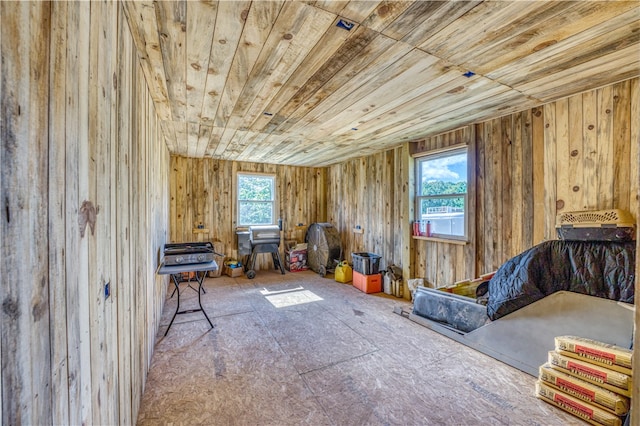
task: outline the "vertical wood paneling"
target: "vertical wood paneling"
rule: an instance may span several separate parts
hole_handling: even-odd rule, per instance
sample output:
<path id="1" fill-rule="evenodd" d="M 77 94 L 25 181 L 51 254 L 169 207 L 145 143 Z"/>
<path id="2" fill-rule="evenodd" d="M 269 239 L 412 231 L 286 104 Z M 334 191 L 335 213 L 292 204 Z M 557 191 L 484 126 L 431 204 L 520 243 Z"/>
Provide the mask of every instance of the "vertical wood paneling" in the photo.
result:
<path id="1" fill-rule="evenodd" d="M 0 271 L 3 277 L 0 352 L 2 367 L 2 396 L 0 407 L 3 424 L 135 424 L 168 281 L 154 274 L 162 244 L 168 240 L 219 239 L 228 254 L 235 255 L 235 176 L 238 171 L 276 173 L 279 198 L 278 209 L 284 220 L 286 239 L 305 235 L 295 224 L 330 221 L 340 230 L 345 258 L 353 251 L 371 251 L 382 255 L 382 267 L 411 259 L 413 264 L 403 268 L 437 286 L 497 268 L 503 261 L 545 238 L 555 238 L 555 213 L 568 210 L 626 208 L 638 219 L 640 96 L 637 78 L 515 114 L 429 138 L 417 144 L 423 150 L 442 148 L 464 140 L 474 145 L 476 210 L 467 246 L 412 240 L 407 230 L 412 214 L 410 149 L 408 145 L 322 169 L 169 157 L 146 83 L 119 2 L 66 3 L 2 2 L 0 6 L 0 107 L 1 111 L 0 238 L 3 249 Z M 95 229 L 80 235 L 79 216 L 83 201 L 90 201 L 97 209 Z M 172 41 L 180 41 L 180 10 L 164 10 L 173 16 Z M 201 222 L 212 231 L 207 235 L 192 233 L 193 226 Z M 365 233 L 355 235 L 351 229 L 359 223 Z M 104 283 L 111 285 L 111 297 L 104 297 Z M 180 136 L 187 129 L 173 129 Z"/>
<path id="2" fill-rule="evenodd" d="M 522 111 L 522 130 L 519 136 L 519 147 L 520 157 L 513 164 L 522 164 L 522 175 L 520 179 L 521 191 L 522 213 L 520 217 L 527 218 L 531 221 L 518 220 L 517 216 L 513 216 L 521 234 L 522 240 L 515 246 L 524 247 L 530 247 L 534 245 L 534 234 L 536 227 L 535 218 L 536 212 L 534 207 L 535 193 L 535 185 L 537 178 L 535 171 L 536 160 L 534 153 L 533 110 Z M 541 125 L 536 128 L 536 135 L 542 134 Z"/>
<path id="3" fill-rule="evenodd" d="M 630 146 L 630 127 L 632 118 L 630 115 L 630 81 L 628 80 L 614 85 L 613 99 L 614 101 L 613 109 L 614 123 L 613 141 L 615 161 L 613 163 L 614 189 L 613 201 L 615 208 L 630 210 Z M 638 120 L 638 117 L 633 117 L 633 120 Z"/>
<path id="4" fill-rule="evenodd" d="M 130 323 L 130 318 L 133 286 L 130 265 L 131 252 L 129 242 L 129 236 L 130 206 L 128 202 L 131 196 L 129 189 L 130 180 L 129 176 L 132 138 L 131 129 L 124 120 L 118 120 L 116 147 L 116 206 L 120 206 L 116 212 L 116 275 L 120 277 L 115 287 L 115 297 L 117 301 L 117 323 L 122 324 Z M 122 327 L 122 332 L 118 332 L 118 393 L 120 397 L 118 414 L 120 419 L 132 418 L 132 404 L 123 403 L 123 401 L 131 401 L 132 396 L 131 381 L 131 358 L 132 348 L 131 335 L 127 327 Z M 128 95 L 134 89 L 133 82 L 133 65 L 135 58 L 131 43 L 125 43 L 124 37 L 118 37 L 118 49 L 121 53 L 121 60 L 117 76 L 117 108 L 122 116 L 131 116 L 132 110 L 132 99 Z M 118 22 L 118 26 L 122 31 L 122 24 L 127 25 L 120 13 Z"/>
<path id="5" fill-rule="evenodd" d="M 485 123 L 485 133 L 484 137 L 485 147 L 485 186 L 483 192 L 486 198 L 483 224 L 485 241 L 483 245 L 485 249 L 485 257 L 482 259 L 478 259 L 479 271 L 486 271 L 491 269 L 494 262 L 498 255 L 496 234 L 501 223 L 498 216 L 498 201 L 497 197 L 501 193 L 496 176 L 500 177 L 498 168 L 499 162 L 496 158 L 496 130 L 494 129 L 497 125 L 496 120 L 492 120 Z"/>
<path id="6" fill-rule="evenodd" d="M 544 190 L 545 200 L 544 204 L 545 208 L 544 221 L 544 239 L 553 239 L 554 235 L 555 218 L 557 205 L 557 159 L 558 157 L 556 129 L 556 105 L 554 103 L 544 106 Z"/>
<path id="7" fill-rule="evenodd" d="M 170 237 L 173 242 L 202 241 L 220 241 L 224 247 L 224 254 L 229 258 L 237 258 L 236 221 L 236 201 L 235 196 L 236 176 L 238 172 L 247 172 L 275 174 L 277 198 L 276 214 L 283 219 L 283 240 L 296 240 L 303 242 L 306 228 L 310 223 L 326 221 L 326 205 L 324 201 L 326 189 L 326 171 L 323 169 L 205 159 L 200 159 L 172 156 L 170 169 L 171 175 L 171 199 L 170 208 L 171 226 Z M 257 269 L 272 268 L 270 255 L 258 255 Z M 194 226 L 201 223 L 209 233 L 194 233 Z"/>
<path id="8" fill-rule="evenodd" d="M 633 79 L 630 86 L 631 94 L 631 174 L 631 210 L 637 222 L 640 217 L 640 121 L 634 118 L 640 117 L 640 79 Z M 636 396 L 640 391 L 640 375 L 636 373 L 633 377 L 634 398 L 632 399 L 631 406 L 632 415 L 631 424 L 635 424 L 640 422 L 640 399 Z M 635 309 L 634 343 L 640 341 L 640 310 Z M 636 261 L 636 271 L 635 294 L 639 294 L 640 290 L 640 279 L 636 278 L 640 276 L 640 262 Z M 632 368 L 638 372 L 640 368 L 640 361 L 638 356 L 634 356 Z M 640 238 L 638 238 L 636 244 L 636 253 L 640 251 Z"/>
<path id="9" fill-rule="evenodd" d="M 511 181 L 512 199 L 509 218 L 511 229 L 512 246 L 519 248 L 523 246 L 523 213 L 525 209 L 523 180 L 525 176 L 531 168 L 530 161 L 525 162 L 528 167 L 526 167 L 522 157 L 523 145 L 522 146 L 523 127 L 523 123 L 526 119 L 525 114 L 513 114 L 514 123 L 513 121 L 511 140 L 511 155 L 509 168 L 514 171 Z M 517 172 L 519 168 L 522 172 Z"/>
<path id="10" fill-rule="evenodd" d="M 568 130 L 568 162 L 567 166 L 568 174 L 568 179 L 566 191 L 566 198 L 569 205 L 580 206 L 584 205 L 583 198 L 584 191 L 580 184 L 584 179 L 583 167 L 581 167 L 584 162 L 583 135 L 583 98 L 581 94 L 568 99 L 568 112 L 567 116 L 568 122 L 567 126 Z"/>
<path id="11" fill-rule="evenodd" d="M 450 244 L 420 240 L 415 243 L 414 274 L 425 278 L 428 283 L 435 286 L 448 285 L 459 279 L 473 277 L 475 270 L 469 266 L 476 263 L 478 274 L 495 270 L 508 259 L 545 239 L 556 239 L 555 222 L 557 214 L 563 211 L 616 208 L 631 210 L 635 217 L 637 201 L 632 182 L 638 166 L 635 138 L 633 107 L 637 109 L 638 78 L 557 101 L 535 109 L 480 123 L 474 126 L 476 184 L 470 187 L 475 188 L 476 205 L 475 222 L 476 236 L 470 239 L 476 248 L 466 247 L 461 251 Z M 414 143 L 411 152 L 426 152 L 444 147 L 458 136 L 455 131 Z M 455 271 L 462 271 L 468 275 L 462 276 Z"/>
<path id="12" fill-rule="evenodd" d="M 511 162 L 512 158 L 512 139 L 513 119 L 519 114 L 501 118 L 499 131 L 500 135 L 494 140 L 500 140 L 499 147 L 500 157 L 496 158 L 498 162 L 495 166 L 496 173 L 500 173 L 501 186 L 496 199 L 499 214 L 494 218 L 498 224 L 497 232 L 493 235 L 494 244 L 498 246 L 497 255 L 498 259 L 506 259 L 511 257 L 512 232 L 513 226 L 511 214 L 513 210 L 512 176 L 521 172 L 521 167 L 519 164 L 517 170 L 513 170 Z M 494 126 L 494 132 L 498 127 Z"/>
<path id="13" fill-rule="evenodd" d="M 485 188 L 487 187 L 485 177 L 486 165 L 486 156 L 485 149 L 487 137 L 486 127 L 487 122 L 475 125 L 476 133 L 476 171 L 475 176 L 476 180 L 475 191 L 476 207 L 475 220 L 473 220 L 469 227 L 475 227 L 477 239 L 481 238 L 482 236 L 486 235 L 486 203 Z M 481 272 L 484 266 L 485 252 L 485 244 L 476 243 L 475 259 Z"/>
<path id="14" fill-rule="evenodd" d="M 496 269 L 505 261 L 532 246 L 535 232 L 534 200 L 535 194 L 542 194 L 540 179 L 544 176 L 541 172 L 542 161 L 535 162 L 534 153 L 535 148 L 541 152 L 541 147 L 534 148 L 534 140 L 542 140 L 542 121 L 532 119 L 538 111 L 524 111 L 489 122 L 482 123 L 477 126 L 478 132 L 482 137 L 477 139 L 478 179 L 476 186 L 478 190 L 476 221 L 478 232 L 476 236 L 478 274 L 489 272 Z"/>
<path id="15" fill-rule="evenodd" d="M 65 193 L 58 189 L 65 187 L 65 168 L 66 160 L 65 127 L 66 75 L 62 73 L 50 73 L 49 128 L 50 141 L 49 172 L 49 194 L 48 231 L 50 248 L 49 255 L 49 275 L 51 282 L 66 283 L 65 256 L 65 235 L 66 231 L 65 220 Z M 52 400 L 52 418 L 54 424 L 70 424 L 69 415 L 69 385 L 67 365 L 67 328 L 53 326 L 50 331 L 51 335 L 51 354 L 52 394 L 59 397 Z M 67 38 L 67 2 L 52 3 L 51 47 L 50 45 L 51 65 L 54 69 L 64 69 L 66 60 Z M 49 289 L 50 299 L 50 320 L 52 325 L 66 324 L 66 288 L 62 285 L 51 285 Z"/>
<path id="16" fill-rule="evenodd" d="M 614 193 L 614 173 L 613 168 L 614 154 L 613 133 L 614 129 L 613 110 L 613 86 L 608 86 L 597 91 L 598 106 L 597 141 L 597 154 L 596 158 L 598 170 L 597 176 L 598 180 L 597 188 L 599 189 L 598 194 L 597 206 L 600 208 L 614 208 L 614 203 L 613 199 Z"/>
<path id="17" fill-rule="evenodd" d="M 82 238 L 75 228 L 69 225 L 67 235 L 67 252 L 71 259 L 78 259 L 78 263 L 68 261 L 67 268 L 68 287 L 67 300 L 78 300 L 77 304 L 67 304 L 67 327 L 69 338 L 69 375 L 71 383 L 76 382 L 70 395 L 70 421 L 75 424 L 90 422 L 92 414 L 90 356 L 90 333 L 88 283 L 89 266 L 88 253 L 88 238 Z M 79 209 L 83 201 L 89 199 L 88 188 L 89 163 L 90 159 L 88 154 L 89 108 L 88 100 L 90 63 L 89 46 L 89 37 L 74 37 L 74 42 L 67 54 L 67 81 L 68 97 L 71 101 L 67 109 L 67 140 L 72 141 L 76 139 L 78 143 L 67 142 L 68 162 L 66 167 L 67 181 L 67 223 L 71 224 L 78 220 Z M 90 30 L 90 3 L 71 3 L 68 34 L 88 34 Z"/>
<path id="18" fill-rule="evenodd" d="M 112 239 L 111 219 L 114 207 L 111 198 L 112 113 L 115 113 L 112 103 L 113 91 L 113 69 L 115 64 L 111 59 L 114 49 L 113 42 L 118 33 L 113 27 L 117 22 L 112 15 L 113 11 L 107 2 L 94 2 L 92 5 L 90 39 L 90 60 L 94 67 L 89 76 L 89 139 L 90 143 L 88 153 L 90 157 L 89 180 L 89 198 L 93 203 L 97 211 L 95 233 L 89 240 L 89 324 L 112 324 L 111 317 L 114 298 L 104 298 L 104 286 L 114 279 L 110 269 L 113 259 L 111 247 Z M 111 327 L 92 326 L 90 330 L 91 353 L 92 411 L 92 423 L 97 424 L 106 424 L 114 422 L 112 403 L 117 394 L 113 392 L 110 376 L 113 368 L 112 356 L 118 353 L 111 348 L 117 344 L 112 339 Z"/>
<path id="19" fill-rule="evenodd" d="M 534 245 L 543 241 L 545 237 L 546 204 L 545 189 L 545 147 L 544 116 L 543 108 L 539 107 L 532 109 L 532 129 L 531 131 L 533 167 L 532 178 L 532 195 L 533 199 L 531 203 L 533 207 L 533 239 L 532 244 Z"/>
<path id="20" fill-rule="evenodd" d="M 640 117 L 640 79 L 634 79 L 630 81 L 630 99 L 631 103 L 630 110 L 630 178 L 630 210 L 637 222 L 640 218 L 640 120 L 637 118 Z M 640 280 L 636 280 L 636 286 L 640 285 Z"/>
<path id="21" fill-rule="evenodd" d="M 446 286 L 475 274 L 476 266 L 475 262 L 476 242 L 476 235 L 488 231 L 484 227 L 477 230 L 475 221 L 471 221 L 468 225 L 468 243 L 463 245 L 446 243 L 438 241 L 418 240 L 414 241 L 415 252 L 413 276 L 425 278 L 425 284 L 435 288 Z M 483 139 L 487 131 L 491 131 L 492 127 L 485 125 L 478 129 L 467 127 L 420 141 L 411 149 L 415 153 L 445 149 L 449 147 L 461 144 L 467 144 L 469 149 L 468 166 L 469 173 L 468 180 L 468 205 L 469 217 L 472 218 L 479 214 L 486 214 L 482 209 L 478 210 L 477 199 L 481 190 L 475 183 L 482 180 L 486 177 L 478 172 L 480 165 L 489 160 L 483 148 L 479 157 L 476 153 L 476 137 Z M 489 158 L 494 158 L 492 152 Z M 503 154 L 499 153 L 499 157 Z"/>
<path id="22" fill-rule="evenodd" d="M 51 344 L 49 314 L 50 310 L 48 264 L 49 257 L 48 222 L 48 112 L 50 25 L 50 4 L 32 2 L 4 3 L 0 5 L 0 28 L 2 43 L 2 60 L 0 66 L 0 112 L 2 116 L 0 131 L 2 148 L 0 152 L 0 199 L 2 203 L 0 233 L 3 254 L 0 260 L 0 275 L 2 279 L 1 343 L 2 353 L 2 424 L 49 424 L 52 408 L 59 404 L 52 402 Z M 60 272 L 61 266 L 57 264 L 54 273 Z M 56 310 L 56 320 L 63 314 Z"/>
<path id="23" fill-rule="evenodd" d="M 134 424 L 153 348 L 167 280 L 156 276 L 157 254 L 165 240 L 168 223 L 168 155 L 128 29 L 118 2 L 89 2 L 51 3 L 0 3 L 1 52 L 2 164 L 0 191 L 3 204 L 0 239 L 3 247 L 2 277 L 19 277 L 3 281 L 2 288 L 2 413 L 3 424 Z M 81 235 L 79 216 L 85 201 L 95 207 L 95 223 L 88 224 Z M 105 298 L 104 283 L 109 283 L 111 295 Z"/>
<path id="24" fill-rule="evenodd" d="M 597 133 L 596 128 L 598 111 L 597 106 L 597 97 L 595 91 L 585 92 L 582 96 L 582 139 L 583 177 L 581 189 L 582 197 L 582 208 L 586 210 L 593 210 L 597 204 L 597 179 L 598 171 L 596 167 L 597 161 Z"/>
<path id="25" fill-rule="evenodd" d="M 408 197 L 406 190 L 407 184 L 403 177 L 403 172 L 395 169 L 401 166 L 403 155 L 408 155 L 405 148 L 396 148 L 382 153 L 344 162 L 328 168 L 328 179 L 330 183 L 327 206 L 329 222 L 336 226 L 341 235 L 343 255 L 351 263 L 351 253 L 366 251 L 382 256 L 380 266 L 383 270 L 392 263 L 402 267 L 403 249 L 403 229 L 400 215 L 394 215 L 406 202 L 403 197 Z M 354 233 L 353 230 L 359 224 L 363 229 L 364 233 Z"/>
<path id="26" fill-rule="evenodd" d="M 477 224 L 474 220 L 469 220 L 467 233 L 469 240 L 465 246 L 456 246 L 455 262 L 455 282 L 478 274 L 477 265 L 477 254 L 480 235 Z M 473 171 L 478 169 L 478 156 L 473 154 L 468 157 L 468 168 L 471 172 L 468 177 L 469 187 L 473 188 L 468 196 L 469 201 L 467 207 L 470 219 L 478 216 L 478 197 L 476 191 L 479 185 L 479 177 Z M 469 152 L 474 153 L 478 152 L 477 131 L 476 126 L 469 126 L 464 129 L 461 139 L 468 141 Z M 476 261 L 470 261 L 467 259 L 473 259 Z"/>
<path id="27" fill-rule="evenodd" d="M 4 72 L 1 62 L 0 65 L 0 99 L 4 99 L 4 85 L 2 77 Z M 3 352 L 3 348 L 2 328 L 0 325 L 0 369 L 3 365 L 2 363 L 4 359 Z M 0 121 L 0 145 L 4 139 L 5 132 L 4 123 Z M 3 399 L 0 393 L 0 418 L 3 422 L 5 418 L 3 414 Z M 0 244 L 4 244 L 4 238 L 3 240 L 4 231 L 2 226 L 0 226 Z M 3 175 L 0 171 L 0 194 L 2 194 L 3 183 Z M 0 101 L 0 113 L 3 114 L 2 117 L 4 117 L 4 104 Z M 0 389 L 3 389 L 4 383 L 4 379 L 3 375 L 0 379 Z M 2 46 L 2 31 L 0 28 L 0 46 Z M 3 22 L 2 15 L 2 10 L 0 7 L 0 22 Z M 0 294 L 0 299 L 4 299 L 4 289 Z M 4 272 L 4 266 L 0 264 L 0 272 Z M 2 153 L 0 153 L 0 160 L 4 161 L 4 157 Z M 2 217 L 0 218 L 4 220 L 6 218 Z M 3 144 L 1 148 L 5 148 Z"/>
<path id="28" fill-rule="evenodd" d="M 412 219 L 414 216 L 415 186 L 414 177 L 415 166 L 409 154 L 409 144 L 405 143 L 404 145 L 394 150 L 394 169 L 391 174 L 399 180 L 391 186 L 396 189 L 397 193 L 393 204 L 398 206 L 396 218 L 400 222 L 401 234 L 400 233 L 401 241 L 394 241 L 394 245 L 397 249 L 394 253 L 395 259 L 399 259 L 402 270 L 405 283 L 407 279 L 414 277 L 413 271 L 415 260 L 414 240 L 411 238 L 412 230 Z M 392 223 L 392 230 L 395 235 L 395 223 Z M 406 298 L 410 292 L 404 292 Z"/>
<path id="29" fill-rule="evenodd" d="M 571 97 L 544 106 L 545 122 L 545 187 L 547 211 L 545 225 L 545 238 L 555 238 L 555 216 L 561 212 L 583 210 L 598 210 L 616 208 L 632 211 L 637 221 L 636 196 L 632 191 L 635 173 L 638 167 L 637 155 L 633 157 L 636 144 L 631 130 L 638 119 L 633 114 L 634 100 L 637 96 L 637 78 Z"/>
<path id="30" fill-rule="evenodd" d="M 640 403 L 639 398 L 635 397 L 631 399 L 630 406 L 631 419 L 629 424 L 637 424 L 640 419 Z M 633 341 L 636 342 L 640 340 L 640 310 L 635 309 L 634 314 L 634 326 Z M 633 396 L 637 395 L 640 391 L 640 377 L 636 374 L 632 377 L 633 385 Z M 640 368 L 640 361 L 637 356 L 634 356 L 632 362 L 632 369 L 636 371 Z M 636 280 L 635 285 L 635 295 L 640 291 L 640 280 Z M 640 276 L 640 262 L 636 261 L 636 277 Z M 640 239 L 637 239 L 636 244 L 636 253 L 640 251 Z M 639 198 L 640 194 L 637 194 Z M 637 209 L 640 206 L 636 206 Z"/>

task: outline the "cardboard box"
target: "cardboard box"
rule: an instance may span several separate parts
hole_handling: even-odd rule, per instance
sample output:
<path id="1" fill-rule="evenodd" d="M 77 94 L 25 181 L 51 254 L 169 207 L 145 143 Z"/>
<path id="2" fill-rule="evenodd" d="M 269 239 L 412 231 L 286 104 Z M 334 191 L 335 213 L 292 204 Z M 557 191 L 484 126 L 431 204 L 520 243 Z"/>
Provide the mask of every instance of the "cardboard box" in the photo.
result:
<path id="1" fill-rule="evenodd" d="M 307 249 L 293 249 L 285 252 L 285 267 L 288 271 L 293 272 L 303 271 L 308 270 L 307 261 Z"/>
<path id="2" fill-rule="evenodd" d="M 353 286 L 361 291 L 365 293 L 377 293 L 382 291 L 382 278 L 381 274 L 365 275 L 360 273 L 356 271 L 353 271 Z"/>
<path id="3" fill-rule="evenodd" d="M 244 273 L 244 271 L 242 267 L 235 268 L 231 268 L 225 265 L 224 268 L 224 273 L 230 277 L 236 278 L 237 277 L 241 277 Z"/>

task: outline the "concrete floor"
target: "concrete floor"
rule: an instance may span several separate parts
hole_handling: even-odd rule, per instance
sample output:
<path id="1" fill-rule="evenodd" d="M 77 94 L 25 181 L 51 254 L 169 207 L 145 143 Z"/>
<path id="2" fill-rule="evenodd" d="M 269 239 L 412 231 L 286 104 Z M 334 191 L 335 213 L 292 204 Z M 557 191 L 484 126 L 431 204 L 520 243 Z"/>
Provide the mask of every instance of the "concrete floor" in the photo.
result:
<path id="1" fill-rule="evenodd" d="M 537 399 L 534 395 L 535 378 L 432 331 L 392 312 L 394 307 L 403 304 L 410 310 L 410 303 L 385 294 L 367 295 L 347 284 L 342 284 L 308 271 L 282 275 L 275 271 L 258 271 L 255 279 L 223 277 L 206 279 L 203 305 L 216 328 L 211 329 L 201 312 L 178 315 L 167 336 L 163 335 L 175 309 L 176 297 L 167 299 L 138 418 L 138 425 L 172 424 L 247 425 L 560 425 L 585 424 L 576 418 Z M 197 293 L 182 283 L 181 309 L 197 306 Z"/>

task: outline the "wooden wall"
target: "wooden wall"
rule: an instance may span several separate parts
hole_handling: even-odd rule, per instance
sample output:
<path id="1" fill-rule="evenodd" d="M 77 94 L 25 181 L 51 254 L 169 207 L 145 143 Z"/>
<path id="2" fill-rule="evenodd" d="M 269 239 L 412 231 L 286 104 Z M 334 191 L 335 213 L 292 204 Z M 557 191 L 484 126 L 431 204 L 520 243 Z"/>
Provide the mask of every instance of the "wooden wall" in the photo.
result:
<path id="1" fill-rule="evenodd" d="M 466 142 L 475 147 L 475 191 L 468 193 L 475 201 L 475 223 L 471 225 L 469 243 L 465 245 L 418 239 L 408 242 L 401 232 L 404 222 L 389 206 L 410 198 L 406 195 L 399 196 L 406 188 L 406 179 L 413 177 L 409 168 L 397 169 L 403 155 L 410 155 L 402 148 L 329 167 L 328 217 L 340 230 L 346 252 L 366 250 L 382 255 L 386 262 L 411 262 L 410 277 L 423 277 L 429 285 L 437 287 L 497 269 L 504 261 L 546 239 L 555 239 L 555 217 L 564 211 L 617 208 L 627 209 L 638 219 L 638 189 L 640 133 L 638 119 L 640 108 L 639 79 L 636 78 L 528 110 L 478 124 L 410 144 L 409 153 L 414 154 Z M 363 235 L 354 234 L 351 229 L 359 223 L 366 229 Z M 410 246 L 409 254 L 400 255 L 400 247 Z"/>
<path id="2" fill-rule="evenodd" d="M 479 242 L 477 238 L 476 227 L 472 221 L 468 226 L 469 242 L 465 244 L 458 244 L 436 240 L 416 239 L 414 246 L 414 256 L 412 260 L 413 266 L 412 270 L 413 276 L 425 278 L 425 285 L 436 287 L 444 286 L 475 274 L 475 264 L 466 260 L 474 258 L 476 248 Z M 468 126 L 456 131 L 426 139 L 413 144 L 411 148 L 412 154 L 418 154 L 431 151 L 444 149 L 448 147 L 463 144 L 468 144 L 470 154 L 474 153 L 476 148 L 476 126 Z M 475 183 L 477 178 L 474 173 L 470 172 L 468 176 L 468 186 L 469 190 L 467 206 L 471 218 L 476 210 L 476 194 L 472 188 L 476 187 Z M 474 155 L 468 155 L 468 169 L 472 171 L 476 169 Z"/>
<path id="3" fill-rule="evenodd" d="M 406 164 L 402 158 L 407 155 L 407 147 L 401 147 L 385 152 L 344 162 L 328 168 L 328 193 L 327 197 L 328 219 L 341 233 L 344 258 L 351 262 L 351 252 L 368 252 L 382 255 L 380 266 L 382 270 L 392 263 L 402 267 L 402 217 L 409 201 Z M 358 224 L 362 229 L 362 233 L 353 232 Z"/>
<path id="4" fill-rule="evenodd" d="M 475 218 L 470 225 L 470 237 L 466 245 L 426 240 L 417 240 L 414 268 L 415 275 L 422 277 L 433 287 L 447 286 L 457 281 L 495 270 L 508 259 L 543 240 L 544 210 L 538 207 L 543 200 L 544 191 L 543 166 L 544 157 L 542 108 L 535 108 L 467 127 L 461 136 L 459 131 L 433 137 L 416 143 L 413 149 L 414 153 L 425 152 L 461 142 L 468 143 L 475 163 L 469 167 L 476 172 L 471 174 L 469 185 L 470 217 Z"/>
<path id="5" fill-rule="evenodd" d="M 638 182 L 640 127 L 640 79 L 636 78 L 549 104 L 544 107 L 545 175 L 545 237 L 552 238 L 555 214 L 572 210 L 618 208 L 630 211 L 638 221 Z"/>
<path id="6" fill-rule="evenodd" d="M 477 207 L 475 220 L 477 241 L 475 254 L 476 272 L 475 276 L 495 270 L 505 261 L 542 241 L 542 228 L 544 209 L 536 209 L 536 195 L 541 202 L 544 193 L 543 182 L 543 148 L 542 141 L 543 133 L 542 108 L 536 108 L 485 122 L 476 125 L 476 148 L 477 168 L 476 203 Z M 468 263 L 473 263 L 474 258 L 470 258 Z"/>
<path id="7" fill-rule="evenodd" d="M 207 159 L 198 159 L 176 156 L 172 156 L 170 170 L 170 239 L 174 242 L 203 241 L 221 241 L 224 255 L 237 259 L 236 220 L 236 173 L 241 172 L 252 172 L 276 175 L 277 217 L 283 218 L 283 249 L 285 240 L 295 240 L 303 243 L 307 226 L 313 222 L 326 222 L 326 168 L 312 168 Z M 257 269 L 273 267 L 268 255 L 259 255 Z M 205 233 L 196 228 L 200 224 L 205 228 Z"/>
<path id="8" fill-rule="evenodd" d="M 474 126 L 477 154 L 477 193 L 476 250 L 450 248 L 428 241 L 406 241 L 412 170 L 407 146 L 322 169 L 315 169 L 169 157 L 119 2 L 0 2 L 0 144 L 0 239 L 3 255 L 0 261 L 2 395 L 0 409 L 3 424 L 134 424 L 166 290 L 166 279 L 153 274 L 169 227 L 173 241 L 220 238 L 226 251 L 235 254 L 233 177 L 235 171 L 275 172 L 278 177 L 279 207 L 290 239 L 305 233 L 294 225 L 328 220 L 340 228 L 345 253 L 367 250 L 382 255 L 384 265 L 403 262 L 411 251 L 413 273 L 441 286 L 465 273 L 489 271 L 523 248 L 554 236 L 554 220 L 557 212 L 580 209 L 627 208 L 638 218 L 638 168 L 640 97 L 637 78 Z M 202 221 L 211 231 L 210 235 L 193 234 L 192 226 Z M 451 134 L 423 141 L 425 145 L 452 140 Z M 364 234 L 353 234 L 354 225 L 363 226 Z M 110 284 L 111 296 L 104 298 L 105 283 Z M 437 268 L 429 260 L 435 253 Z"/>
<path id="9" fill-rule="evenodd" d="M 2 117 L 0 163 L 0 208 L 1 274 L 1 325 L 2 395 L 0 409 L 3 424 L 134 424 L 136 419 L 166 289 L 166 280 L 155 275 L 159 249 L 165 241 L 168 221 L 168 155 L 120 4 L 116 2 L 1 2 L 0 7 L 0 105 Z M 104 297 L 107 282 L 111 295 Z"/>

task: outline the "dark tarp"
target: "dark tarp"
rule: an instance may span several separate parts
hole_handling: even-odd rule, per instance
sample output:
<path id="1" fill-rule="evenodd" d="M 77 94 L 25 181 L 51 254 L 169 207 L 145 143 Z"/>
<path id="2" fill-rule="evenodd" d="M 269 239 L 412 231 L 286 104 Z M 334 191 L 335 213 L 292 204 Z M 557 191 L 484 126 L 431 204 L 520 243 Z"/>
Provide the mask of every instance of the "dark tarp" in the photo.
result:
<path id="1" fill-rule="evenodd" d="M 564 290 L 630 303 L 634 303 L 635 253 L 636 242 L 572 241 L 555 240 L 542 243 L 514 257 L 501 266 L 489 283 L 489 294 L 486 312 L 492 321 L 545 297 L 554 292 Z"/>

